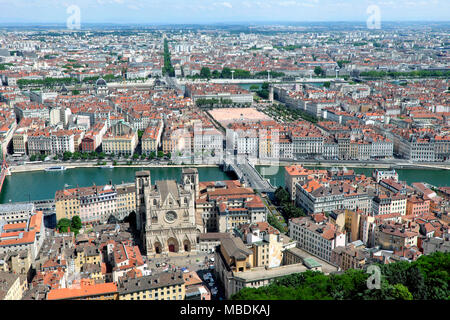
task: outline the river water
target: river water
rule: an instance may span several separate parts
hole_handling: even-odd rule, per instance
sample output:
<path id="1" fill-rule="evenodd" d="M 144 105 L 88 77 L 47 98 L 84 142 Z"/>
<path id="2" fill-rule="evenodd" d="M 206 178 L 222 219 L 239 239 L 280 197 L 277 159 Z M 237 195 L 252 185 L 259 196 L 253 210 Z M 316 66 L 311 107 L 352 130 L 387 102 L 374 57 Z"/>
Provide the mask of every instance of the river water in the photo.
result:
<path id="1" fill-rule="evenodd" d="M 414 182 L 426 182 L 433 185 L 438 187 L 445 186 L 450 186 L 450 170 L 440 170 L 408 169 L 396 169 L 399 176 L 399 181 L 406 181 L 410 185 Z M 270 179 L 271 184 L 274 186 L 284 186 L 285 181 L 284 176 L 284 167 L 278 167 L 277 173 L 273 175 L 264 174 L 265 166 L 256 166 L 257 170 L 266 178 Z M 367 176 L 371 176 L 374 169 L 370 168 L 355 168 L 347 167 L 348 170 L 353 170 L 358 174 L 363 174 Z M 328 169 L 330 168 L 318 167 L 314 168 L 321 169 Z M 315 167 L 304 166 L 311 169 Z"/>
<path id="2" fill-rule="evenodd" d="M 50 199 L 54 198 L 55 192 L 65 187 L 70 188 L 92 186 L 93 183 L 100 185 L 107 184 L 111 181 L 115 184 L 134 181 L 135 172 L 141 170 L 141 168 L 126 167 L 119 167 L 114 169 L 92 168 L 82 168 L 70 169 L 60 172 L 52 172 L 38 171 L 22 173 L 16 173 L 6 177 L 0 197 L 0 203 L 30 201 L 37 200 Z M 409 184 L 413 182 L 427 182 L 436 186 L 446 186 L 450 185 L 450 170 L 398 169 L 399 179 L 405 181 Z M 181 167 L 160 167 L 158 168 L 144 168 L 151 171 L 151 178 L 153 185 L 156 180 L 173 179 L 179 180 L 181 176 Z M 215 181 L 235 179 L 234 175 L 227 174 L 217 167 L 198 167 L 200 181 Z M 279 167 L 278 172 L 274 175 L 266 176 L 274 186 L 284 186 L 284 167 Z M 365 168 L 349 168 L 347 169 L 353 169 L 357 173 L 362 173 L 370 177 L 373 169 Z M 262 172 L 264 166 L 257 166 L 257 170 Z"/>
<path id="3" fill-rule="evenodd" d="M 108 184 L 111 181 L 115 184 L 134 182 L 135 172 L 143 169 L 140 168 L 125 167 L 119 167 L 114 169 L 94 168 L 84 168 L 68 169 L 64 171 L 56 172 L 34 171 L 35 172 L 16 173 L 6 177 L 0 197 L 0 203 L 28 201 L 50 199 L 54 198 L 56 190 L 62 190 L 66 184 L 68 188 L 92 186 L 93 184 L 100 185 Z M 154 185 L 155 180 L 173 179 L 180 180 L 181 176 L 181 167 L 161 167 L 157 168 L 143 168 L 151 171 L 151 180 Z M 199 181 L 216 181 L 234 179 L 234 176 L 224 173 L 219 167 L 198 167 Z"/>

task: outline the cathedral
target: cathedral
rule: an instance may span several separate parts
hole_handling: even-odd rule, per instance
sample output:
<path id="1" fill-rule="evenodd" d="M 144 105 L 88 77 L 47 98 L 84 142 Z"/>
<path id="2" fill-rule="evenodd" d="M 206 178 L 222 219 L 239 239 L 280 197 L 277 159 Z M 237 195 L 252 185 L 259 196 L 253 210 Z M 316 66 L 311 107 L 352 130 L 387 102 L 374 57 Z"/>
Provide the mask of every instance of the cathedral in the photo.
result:
<path id="1" fill-rule="evenodd" d="M 151 184 L 150 171 L 142 171 L 136 172 L 135 178 L 136 192 L 136 222 L 137 228 L 140 233 L 143 247 L 148 257 L 157 254 L 173 252 L 178 253 L 187 253 L 196 250 L 198 236 L 203 228 L 201 217 L 197 217 L 195 207 L 195 200 L 198 195 L 199 189 L 199 178 L 197 169 L 193 168 L 182 168 L 181 185 L 174 180 L 164 180 L 156 181 L 155 185 Z"/>

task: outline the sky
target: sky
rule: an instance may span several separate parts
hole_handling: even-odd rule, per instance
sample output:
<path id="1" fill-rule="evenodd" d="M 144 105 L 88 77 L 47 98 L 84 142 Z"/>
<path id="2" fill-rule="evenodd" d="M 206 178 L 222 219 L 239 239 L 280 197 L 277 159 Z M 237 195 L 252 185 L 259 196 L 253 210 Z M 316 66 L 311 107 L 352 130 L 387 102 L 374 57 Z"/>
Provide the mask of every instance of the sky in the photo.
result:
<path id="1" fill-rule="evenodd" d="M 116 23 L 120 24 L 133 23 L 143 24 L 226 23 L 264 22 L 276 21 L 281 22 L 351 21 L 366 21 L 373 12 L 368 12 L 368 8 L 374 5 L 378 6 L 381 21 L 449 21 L 450 13 L 450 0 L 0 0 L 0 23 L 65 23 L 74 11 L 67 12 L 68 7 L 75 5 L 79 8 L 81 25 L 85 23 Z"/>

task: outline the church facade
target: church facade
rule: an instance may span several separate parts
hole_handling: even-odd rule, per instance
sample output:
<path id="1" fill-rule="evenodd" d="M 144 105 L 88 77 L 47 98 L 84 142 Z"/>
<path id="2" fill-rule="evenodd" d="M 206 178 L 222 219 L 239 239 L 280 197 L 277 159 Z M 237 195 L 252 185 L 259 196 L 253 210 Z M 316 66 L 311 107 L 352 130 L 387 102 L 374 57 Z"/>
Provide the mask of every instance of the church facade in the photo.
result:
<path id="1" fill-rule="evenodd" d="M 196 216 L 195 201 L 199 191 L 199 180 L 197 168 L 182 168 L 181 184 L 174 180 L 163 180 L 157 181 L 153 186 L 151 183 L 150 171 L 142 171 L 136 172 L 135 180 L 136 190 L 136 223 L 138 231 L 140 232 L 142 244 L 147 256 L 152 256 L 159 254 L 172 252 L 179 253 L 186 253 L 197 250 L 198 237 L 203 228 L 201 218 Z"/>

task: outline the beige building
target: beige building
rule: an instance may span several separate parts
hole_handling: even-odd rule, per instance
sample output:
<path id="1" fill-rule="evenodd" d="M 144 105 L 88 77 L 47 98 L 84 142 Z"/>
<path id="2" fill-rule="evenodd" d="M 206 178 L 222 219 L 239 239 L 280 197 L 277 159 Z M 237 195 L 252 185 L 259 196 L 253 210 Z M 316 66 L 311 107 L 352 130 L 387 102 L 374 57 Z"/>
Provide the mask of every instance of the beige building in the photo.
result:
<path id="1" fill-rule="evenodd" d="M 404 248 L 413 246 L 417 246 L 417 241 L 419 233 L 414 231 L 406 230 L 405 225 L 402 224 L 389 222 L 390 223 L 381 224 L 376 227 L 375 226 L 374 235 L 375 246 L 380 246 L 381 249 L 398 251 Z"/>
<path id="2" fill-rule="evenodd" d="M 116 204 L 117 212 L 116 217 L 121 220 L 123 219 L 131 213 L 136 211 L 136 189 L 134 184 L 125 184 L 116 186 L 117 198 L 117 206 Z"/>
<path id="3" fill-rule="evenodd" d="M 26 129 L 24 128 L 21 128 L 17 129 L 13 136 L 12 141 L 13 139 L 13 149 L 14 153 L 21 153 L 26 154 L 27 152 L 27 138 L 28 138 Z"/>
<path id="4" fill-rule="evenodd" d="M 13 273 L 9 273 L 0 271 L 0 300 L 21 300 L 24 292 L 28 288 L 27 283 L 26 276 L 22 275 L 18 275 Z"/>
<path id="5" fill-rule="evenodd" d="M 252 265 L 255 267 L 266 267 L 271 268 L 280 266 L 282 262 L 283 242 L 283 238 L 279 231 L 271 226 L 266 222 L 260 222 L 258 223 L 246 224 L 239 226 L 235 232 L 242 238 L 245 243 L 253 253 L 253 260 Z"/>
<path id="6" fill-rule="evenodd" d="M 106 133 L 103 137 L 102 146 L 102 151 L 108 154 L 110 153 L 118 155 L 131 155 L 133 154 L 138 143 L 138 136 L 136 130 L 134 129 L 128 124 L 122 121 L 121 121 L 108 129 Z"/>
<path id="7" fill-rule="evenodd" d="M 216 250 L 215 257 L 215 272 L 217 277 L 223 285 L 225 291 L 225 295 L 228 299 L 234 294 L 247 287 L 256 288 L 267 285 L 277 278 L 295 273 L 301 273 L 309 269 L 317 268 L 317 263 L 308 267 L 305 262 L 286 265 L 281 265 L 270 269 L 267 265 L 258 267 L 253 265 L 254 258 L 253 251 L 247 248 L 240 238 L 233 237 L 221 240 L 220 250 Z"/>
<path id="8" fill-rule="evenodd" d="M 185 300 L 185 283 L 182 272 L 165 272 L 163 273 L 135 278 L 129 278 L 123 281 L 119 281 L 118 286 L 119 300 Z"/>
<path id="9" fill-rule="evenodd" d="M 331 261 L 334 264 L 339 267 L 340 270 L 345 271 L 349 269 L 363 269 L 366 263 L 366 259 L 368 255 L 364 250 L 365 247 L 360 240 L 355 243 L 351 243 L 346 246 L 341 246 L 337 247 L 332 250 Z"/>
<path id="10" fill-rule="evenodd" d="M 16 274 L 27 275 L 30 269 L 32 263 L 31 250 L 23 250 L 17 251 L 7 252 L 0 254 L 0 271 L 11 272 Z"/>
<path id="11" fill-rule="evenodd" d="M 157 152 L 161 141 L 161 137 L 163 129 L 163 121 L 160 120 L 156 126 L 151 125 L 147 127 L 142 137 L 142 153 L 147 155 L 151 153 L 152 152 Z"/>
<path id="12" fill-rule="evenodd" d="M 94 223 L 99 223 L 106 222 L 112 216 L 120 220 L 126 217 L 127 215 L 136 210 L 136 196 L 134 184 L 124 184 L 122 185 L 112 185 L 85 187 L 59 190 L 55 192 L 55 200 L 56 216 L 57 220 L 64 218 L 71 219 L 75 216 L 79 216 L 83 224 Z"/>

